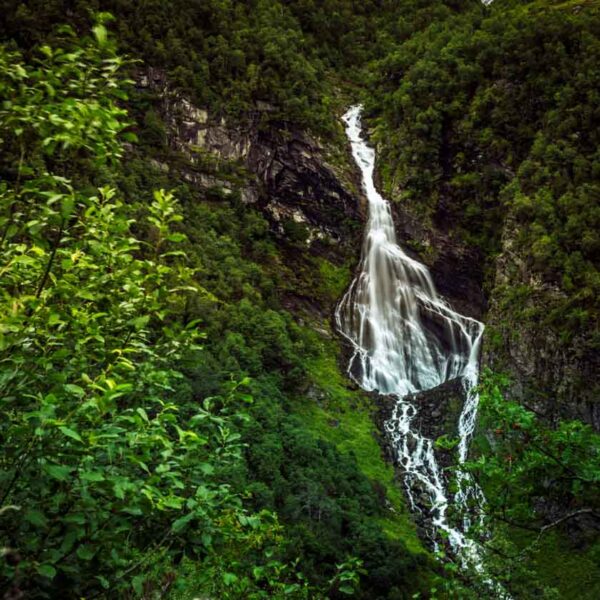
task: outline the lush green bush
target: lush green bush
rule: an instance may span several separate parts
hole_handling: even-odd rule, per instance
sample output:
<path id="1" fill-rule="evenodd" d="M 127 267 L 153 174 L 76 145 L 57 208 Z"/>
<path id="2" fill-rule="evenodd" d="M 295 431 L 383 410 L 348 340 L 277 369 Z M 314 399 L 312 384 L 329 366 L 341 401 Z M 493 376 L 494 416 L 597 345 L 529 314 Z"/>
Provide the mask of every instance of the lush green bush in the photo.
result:
<path id="1" fill-rule="evenodd" d="M 224 474 L 242 462 L 239 422 L 246 417 L 238 409 L 251 399 L 230 385 L 223 396 L 195 402 L 180 368 L 200 351 L 198 323 L 186 318 L 185 305 L 201 292 L 179 246 L 186 236 L 175 229 L 182 217 L 171 193 L 155 192 L 152 203 L 136 208 L 117 199 L 116 191 L 105 186 L 93 193 L 65 176 L 72 172 L 77 177 L 109 167 L 122 155 L 120 135 L 128 125 L 125 112 L 114 103 L 125 98 L 119 58 L 101 22 L 94 27 L 95 40 L 71 40 L 61 49 L 42 48 L 34 68 L 3 46 L 0 55 L 0 83 L 5 100 L 0 113 L 0 125 L 7 159 L 19 156 L 15 173 L 3 162 L 8 176 L 2 188 L 0 379 L 2 394 L 0 512 L 3 534 L 2 587 L 32 597 L 80 597 L 84 595 L 141 593 L 172 584 L 171 568 L 184 556 L 203 563 L 194 588 L 227 597 L 271 597 L 278 592 L 305 597 L 307 588 L 302 579 L 279 563 L 267 546 L 281 546 L 276 519 L 266 512 L 254 515 L 244 510 L 241 494 L 229 486 Z M 144 240 L 134 236 L 132 215 L 143 215 Z"/>
<path id="2" fill-rule="evenodd" d="M 522 405 L 506 398 L 508 378 L 485 372 L 480 387 L 480 420 L 473 446 L 474 456 L 465 466 L 485 492 L 486 502 L 478 509 L 483 511 L 482 529 L 486 551 L 486 569 L 483 574 L 502 584 L 514 598 L 564 598 L 582 594 L 586 598 L 594 598 L 598 592 L 597 538 L 593 524 L 600 516 L 598 493 L 600 482 L 600 437 L 590 426 L 577 421 L 560 421 L 553 426 Z M 580 586 L 571 580 L 575 576 L 588 582 Z M 474 575 L 482 586 L 481 576 Z"/>
<path id="3" fill-rule="evenodd" d="M 536 531 L 541 531 L 551 517 L 552 513 L 567 506 L 573 515 L 599 512 L 597 490 L 600 483 L 600 436 L 589 426 L 577 421 L 560 421 L 555 428 L 545 423 L 532 411 L 513 401 L 506 400 L 504 396 L 508 381 L 504 378 L 487 373 L 482 384 L 480 429 L 483 433 L 478 438 L 478 458 L 469 465 L 489 494 L 485 509 L 491 519 L 495 519 Z"/>

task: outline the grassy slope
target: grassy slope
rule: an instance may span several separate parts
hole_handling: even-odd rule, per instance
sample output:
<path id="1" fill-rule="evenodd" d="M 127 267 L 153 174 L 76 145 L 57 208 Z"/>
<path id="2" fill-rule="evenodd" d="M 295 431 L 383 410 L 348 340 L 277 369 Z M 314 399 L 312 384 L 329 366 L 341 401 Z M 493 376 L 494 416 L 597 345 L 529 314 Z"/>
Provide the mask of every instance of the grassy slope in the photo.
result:
<path id="1" fill-rule="evenodd" d="M 292 405 L 293 411 L 300 416 L 314 434 L 336 445 L 341 453 L 353 453 L 362 472 L 371 480 L 383 486 L 389 505 L 385 518 L 378 519 L 379 524 L 390 538 L 403 540 L 410 551 L 416 553 L 428 552 L 417 535 L 416 529 L 392 465 L 385 461 L 382 449 L 377 439 L 380 434 L 374 419 L 375 407 L 371 398 L 361 391 L 356 390 L 340 367 L 339 358 L 342 352 L 339 342 L 332 330 L 331 321 L 310 322 L 312 331 L 328 332 L 328 336 L 317 334 L 315 341 L 318 345 L 318 356 L 306 361 L 304 365 L 314 386 L 323 392 L 323 400 L 311 400 L 303 396 L 296 397 Z M 317 293 L 324 305 L 334 306 L 344 293 L 351 281 L 352 271 L 348 263 L 338 267 L 325 258 L 318 258 Z"/>
<path id="2" fill-rule="evenodd" d="M 533 568 L 543 583 L 558 590 L 560 598 L 566 600 L 595 600 L 600 597 L 600 540 L 582 550 L 574 547 L 567 537 L 556 530 L 548 532 L 535 543 L 536 534 L 514 529 L 511 533 L 512 540 L 523 549 L 534 543 L 531 563 Z"/>
<path id="3" fill-rule="evenodd" d="M 354 454 L 360 468 L 367 477 L 383 486 L 390 506 L 385 518 L 379 519 L 380 525 L 390 537 L 403 540 L 410 551 L 417 553 L 427 552 L 416 534 L 416 528 L 394 475 L 394 469 L 383 457 L 382 450 L 377 440 L 378 432 L 373 417 L 375 408 L 370 398 L 362 392 L 351 389 L 347 378 L 340 371 L 337 357 L 342 353 L 336 340 L 323 340 L 320 356 L 308 362 L 306 366 L 315 385 L 324 392 L 325 398 L 321 401 L 308 402 L 306 398 L 297 398 L 294 404 L 294 411 L 301 416 L 315 434 L 335 444 L 341 452 Z"/>

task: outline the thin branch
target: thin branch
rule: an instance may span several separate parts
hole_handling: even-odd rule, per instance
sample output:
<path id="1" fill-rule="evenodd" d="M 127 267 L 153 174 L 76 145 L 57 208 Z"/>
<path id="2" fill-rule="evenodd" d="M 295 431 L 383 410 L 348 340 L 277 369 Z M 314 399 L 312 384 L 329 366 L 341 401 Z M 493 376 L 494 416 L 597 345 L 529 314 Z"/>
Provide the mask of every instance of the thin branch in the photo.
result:
<path id="1" fill-rule="evenodd" d="M 55 257 L 56 253 L 61 242 L 65 224 L 65 220 L 66 219 L 62 218 L 59 230 L 57 234 L 55 242 L 44 273 L 35 296 L 37 300 L 40 296 L 45 286 L 51 270 Z"/>
<path id="2" fill-rule="evenodd" d="M 582 514 L 590 514 L 596 518 L 600 518 L 600 514 L 595 512 L 593 508 L 584 508 L 572 512 L 540 528 L 540 535 L 549 529 L 557 526 L 563 522 Z"/>
<path id="3" fill-rule="evenodd" d="M 582 477 L 578 475 L 576 471 L 567 465 L 563 463 L 561 459 L 549 452 L 542 446 L 538 444 L 532 440 L 530 440 L 530 444 L 537 450 L 555 462 L 565 470 L 571 474 L 572 478 L 589 484 L 594 483 L 593 481 Z"/>

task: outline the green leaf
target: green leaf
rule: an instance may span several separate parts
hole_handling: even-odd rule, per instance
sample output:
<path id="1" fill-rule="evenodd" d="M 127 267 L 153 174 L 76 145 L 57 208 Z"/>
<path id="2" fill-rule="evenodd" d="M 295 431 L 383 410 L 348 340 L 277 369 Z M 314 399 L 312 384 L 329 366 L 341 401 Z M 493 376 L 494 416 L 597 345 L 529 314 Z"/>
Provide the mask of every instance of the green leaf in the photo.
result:
<path id="1" fill-rule="evenodd" d="M 140 597 L 143 593 L 143 585 L 145 581 L 145 576 L 143 575 L 136 575 L 132 580 L 132 586 L 136 594 L 140 595 Z"/>
<path id="2" fill-rule="evenodd" d="M 138 331 L 144 328 L 148 323 L 150 318 L 148 315 L 144 315 L 133 319 L 130 322 L 135 328 Z"/>
<path id="3" fill-rule="evenodd" d="M 167 240 L 171 242 L 178 243 L 182 242 L 186 240 L 186 236 L 184 234 L 180 233 L 170 233 L 166 238 Z"/>
<path id="4" fill-rule="evenodd" d="M 48 325 L 51 326 L 58 325 L 63 323 L 65 322 L 61 319 L 61 315 L 57 313 L 51 313 L 48 319 Z"/>
<path id="5" fill-rule="evenodd" d="M 113 487 L 113 490 L 116 497 L 121 500 L 125 498 L 125 489 L 123 485 L 119 482 L 116 482 Z"/>
<path id="6" fill-rule="evenodd" d="M 133 515 L 134 516 L 139 516 L 143 515 L 143 511 L 138 507 L 126 507 L 122 509 L 122 512 Z"/>
<path id="7" fill-rule="evenodd" d="M 79 386 L 74 384 L 66 384 L 65 386 L 65 390 L 72 394 L 76 395 L 78 397 L 83 397 L 85 394 L 85 390 Z"/>
<path id="8" fill-rule="evenodd" d="M 222 574 L 222 578 L 225 585 L 231 585 L 238 581 L 238 577 L 234 573 L 226 572 Z"/>
<path id="9" fill-rule="evenodd" d="M 287 584 L 284 589 L 284 594 L 287 595 L 293 594 L 297 592 L 301 589 L 299 584 Z"/>
<path id="10" fill-rule="evenodd" d="M 188 514 L 174 521 L 171 528 L 174 533 L 178 533 L 185 529 L 188 524 L 195 518 L 195 513 L 188 513 Z"/>
<path id="11" fill-rule="evenodd" d="M 42 468 L 49 476 L 60 481 L 64 481 L 67 480 L 73 468 L 63 465 L 58 465 L 54 464 L 46 463 Z"/>
<path id="12" fill-rule="evenodd" d="M 83 545 L 78 548 L 76 552 L 77 556 L 81 559 L 87 561 L 92 559 L 96 553 L 92 546 L 88 545 Z"/>
<path id="13" fill-rule="evenodd" d="M 107 40 L 107 30 L 103 25 L 99 24 L 92 28 L 94 35 L 100 46 L 105 45 Z"/>
<path id="14" fill-rule="evenodd" d="M 202 472 L 206 475 L 212 475 L 215 471 L 215 469 L 213 465 L 209 463 L 203 462 L 198 465 Z"/>
<path id="15" fill-rule="evenodd" d="M 35 509 L 30 509 L 25 512 L 24 517 L 25 520 L 38 527 L 44 527 L 47 525 L 48 521 L 44 514 L 40 511 Z"/>
<path id="16" fill-rule="evenodd" d="M 92 482 L 100 482 L 105 480 L 104 475 L 99 471 L 85 471 L 78 474 L 81 480 Z"/>
<path id="17" fill-rule="evenodd" d="M 80 442 L 83 442 L 82 438 L 79 435 L 76 431 L 65 426 L 58 427 L 62 433 L 68 437 Z"/>
<path id="18" fill-rule="evenodd" d="M 66 196 L 63 200 L 61 204 L 61 215 L 65 220 L 70 216 L 73 211 L 74 205 L 74 198 L 71 196 Z"/>
<path id="19" fill-rule="evenodd" d="M 70 513 L 63 518 L 63 521 L 67 523 L 71 523 L 80 525 L 84 525 L 86 522 L 86 517 L 84 514 L 78 513 Z"/>
<path id="20" fill-rule="evenodd" d="M 47 564 L 38 565 L 36 569 L 37 573 L 44 577 L 49 579 L 53 579 L 57 572 L 55 568 L 51 565 Z"/>
<path id="21" fill-rule="evenodd" d="M 125 141 L 132 143 L 136 143 L 138 140 L 138 138 L 136 134 L 132 132 L 124 132 L 122 135 L 122 139 Z"/>

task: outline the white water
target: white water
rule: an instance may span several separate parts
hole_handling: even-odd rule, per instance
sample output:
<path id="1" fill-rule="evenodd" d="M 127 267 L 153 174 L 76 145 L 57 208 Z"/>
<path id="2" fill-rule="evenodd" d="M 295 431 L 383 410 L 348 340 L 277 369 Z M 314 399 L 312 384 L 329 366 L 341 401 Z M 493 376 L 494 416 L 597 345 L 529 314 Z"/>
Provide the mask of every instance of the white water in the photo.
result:
<path id="1" fill-rule="evenodd" d="M 405 471 L 407 491 L 412 504 L 416 508 L 411 489 L 411 482 L 419 481 L 429 497 L 431 516 L 436 529 L 445 533 L 455 553 L 478 568 L 481 562 L 476 544 L 465 536 L 470 524 L 466 509 L 468 496 L 481 500 L 481 490 L 465 475 L 458 475 L 459 491 L 453 499 L 465 515 L 461 526 L 452 526 L 446 517 L 450 501 L 444 479 L 436 460 L 433 441 L 422 436 L 413 424 L 419 408 L 404 399 L 408 394 L 433 388 L 451 379 L 461 378 L 465 389 L 466 400 L 459 419 L 459 462 L 465 462 L 469 443 L 476 421 L 478 397 L 474 390 L 478 380 L 478 357 L 484 327 L 482 323 L 457 313 L 437 294 L 430 273 L 425 266 L 408 256 L 397 243 L 390 205 L 376 190 L 373 179 L 375 153 L 361 137 L 360 106 L 354 106 L 343 116 L 354 159 L 361 170 L 363 187 L 368 200 L 369 214 L 358 273 L 336 309 L 337 328 L 351 342 L 354 352 L 347 370 L 363 389 L 396 396 L 397 400 L 392 416 L 385 425 L 394 445 L 398 461 Z"/>

